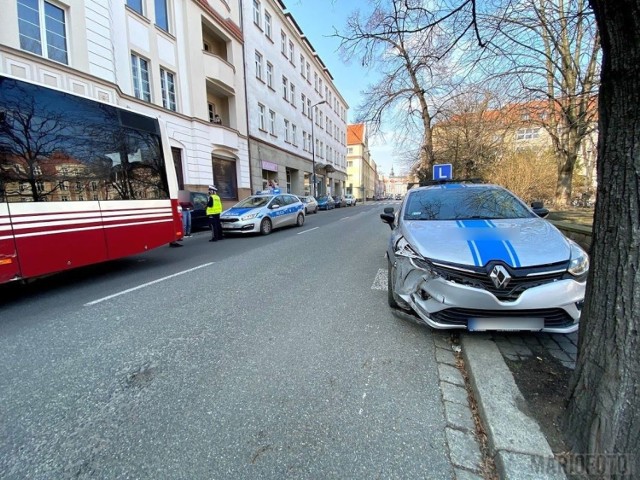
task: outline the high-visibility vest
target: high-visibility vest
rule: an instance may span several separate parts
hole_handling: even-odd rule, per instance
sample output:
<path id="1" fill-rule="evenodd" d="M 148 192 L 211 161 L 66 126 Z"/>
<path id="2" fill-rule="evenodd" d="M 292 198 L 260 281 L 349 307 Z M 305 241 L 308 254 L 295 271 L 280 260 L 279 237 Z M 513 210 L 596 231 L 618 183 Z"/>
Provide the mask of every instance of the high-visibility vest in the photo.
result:
<path id="1" fill-rule="evenodd" d="M 222 203 L 220 197 L 216 194 L 215 194 L 210 195 L 210 196 L 212 200 L 212 206 L 210 207 L 208 206 L 206 210 L 206 215 L 208 216 L 216 214 L 220 214 L 222 211 Z"/>

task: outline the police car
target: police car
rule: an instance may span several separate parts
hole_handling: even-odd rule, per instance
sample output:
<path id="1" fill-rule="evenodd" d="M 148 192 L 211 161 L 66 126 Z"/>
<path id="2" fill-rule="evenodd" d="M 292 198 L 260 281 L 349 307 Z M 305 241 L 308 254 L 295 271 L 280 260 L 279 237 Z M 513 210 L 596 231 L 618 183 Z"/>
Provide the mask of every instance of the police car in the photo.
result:
<path id="1" fill-rule="evenodd" d="M 305 219 L 304 205 L 297 196 L 289 194 L 259 194 L 248 197 L 222 213 L 220 217 L 222 228 L 225 233 L 260 233 L 264 235 L 270 234 L 273 229 L 291 225 L 303 226 Z"/>
<path id="2" fill-rule="evenodd" d="M 409 312 L 412 319 L 438 329 L 499 330 L 517 330 L 568 333 L 577 330 L 584 297 L 589 261 L 587 253 L 543 218 L 549 213 L 540 203 L 532 204 L 532 208 L 506 189 L 495 185 L 447 182 L 409 189 L 397 213 L 392 207 L 386 207 L 380 218 L 393 229 L 387 248 L 388 268 L 388 302 L 391 307 Z"/>

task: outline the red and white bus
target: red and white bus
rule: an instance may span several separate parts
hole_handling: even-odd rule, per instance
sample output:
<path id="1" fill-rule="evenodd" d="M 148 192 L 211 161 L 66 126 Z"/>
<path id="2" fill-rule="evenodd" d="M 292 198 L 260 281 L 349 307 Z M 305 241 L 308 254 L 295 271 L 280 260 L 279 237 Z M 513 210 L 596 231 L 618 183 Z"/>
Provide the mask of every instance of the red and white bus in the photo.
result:
<path id="1" fill-rule="evenodd" d="M 128 110 L 5 76 L 0 76 L 0 283 L 35 277 L 136 254 L 176 241 L 183 236 L 175 169 L 158 120 Z"/>

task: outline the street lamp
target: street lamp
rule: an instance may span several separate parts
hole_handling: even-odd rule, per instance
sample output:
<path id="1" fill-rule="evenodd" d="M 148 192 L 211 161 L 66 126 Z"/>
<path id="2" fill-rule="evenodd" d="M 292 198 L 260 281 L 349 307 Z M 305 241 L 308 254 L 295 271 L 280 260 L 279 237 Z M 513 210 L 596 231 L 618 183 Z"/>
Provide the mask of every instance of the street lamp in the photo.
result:
<path id="1" fill-rule="evenodd" d="M 317 198 L 316 183 L 316 179 L 315 156 L 315 148 L 314 125 L 314 109 L 319 105 L 326 103 L 326 99 L 312 105 L 310 115 L 311 113 L 311 120 L 312 124 L 311 133 L 312 155 L 312 159 L 313 177 L 312 176 L 313 184 L 313 196 Z"/>

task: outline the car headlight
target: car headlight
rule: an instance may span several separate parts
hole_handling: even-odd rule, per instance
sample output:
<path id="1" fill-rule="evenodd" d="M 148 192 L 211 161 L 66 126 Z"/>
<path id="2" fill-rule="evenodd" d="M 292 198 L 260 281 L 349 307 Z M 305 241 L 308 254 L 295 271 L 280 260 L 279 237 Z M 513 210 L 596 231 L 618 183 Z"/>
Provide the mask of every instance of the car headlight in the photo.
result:
<path id="1" fill-rule="evenodd" d="M 253 212 L 255 213 L 250 213 L 241 217 L 240 220 L 243 221 L 249 220 L 255 218 L 259 215 L 259 212 Z"/>
<path id="2" fill-rule="evenodd" d="M 589 266 L 589 261 L 588 254 L 576 243 L 570 240 L 570 260 L 568 270 L 568 272 L 574 276 L 579 277 L 584 275 L 588 272 Z"/>
<path id="3" fill-rule="evenodd" d="M 408 257 L 406 258 L 422 259 L 423 257 L 414 250 L 404 237 L 400 237 L 400 239 L 396 242 L 395 249 L 395 254 L 399 256 Z"/>

